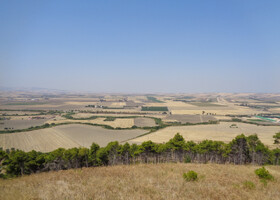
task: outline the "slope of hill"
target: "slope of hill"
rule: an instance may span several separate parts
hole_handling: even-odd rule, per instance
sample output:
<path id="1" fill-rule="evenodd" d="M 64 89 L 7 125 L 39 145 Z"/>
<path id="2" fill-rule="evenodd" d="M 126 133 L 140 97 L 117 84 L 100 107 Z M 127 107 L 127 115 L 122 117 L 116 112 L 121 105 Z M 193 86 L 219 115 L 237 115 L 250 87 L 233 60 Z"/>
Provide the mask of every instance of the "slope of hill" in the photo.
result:
<path id="1" fill-rule="evenodd" d="M 30 175 L 8 180 L 0 180 L 0 199 L 101 199 L 236 199 L 280 199 L 280 166 L 266 166 L 270 173 L 275 177 L 275 181 L 269 181 L 266 187 L 253 172 L 260 166 L 244 165 L 229 165 L 207 164 L 194 164 L 168 163 L 166 164 L 148 164 L 102 167 L 77 169 L 54 172 L 50 172 Z M 183 178 L 183 173 L 192 170 L 197 172 L 199 177 L 198 181 L 192 182 L 186 182 Z M 246 180 L 251 182 L 254 184 L 246 184 Z"/>

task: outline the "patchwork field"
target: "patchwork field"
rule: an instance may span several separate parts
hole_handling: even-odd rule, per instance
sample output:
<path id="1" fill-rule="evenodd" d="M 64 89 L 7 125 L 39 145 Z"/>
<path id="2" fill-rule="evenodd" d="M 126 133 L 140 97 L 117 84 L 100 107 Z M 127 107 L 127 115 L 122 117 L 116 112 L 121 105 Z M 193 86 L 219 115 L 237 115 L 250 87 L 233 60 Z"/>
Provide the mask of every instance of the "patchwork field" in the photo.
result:
<path id="1" fill-rule="evenodd" d="M 211 113 L 219 115 L 252 115 L 260 113 L 265 113 L 267 112 L 262 112 L 259 110 L 252 109 L 244 107 L 238 106 L 230 107 L 224 106 L 218 107 L 214 107 L 208 106 L 210 107 L 200 107 L 192 108 L 194 107 L 189 108 L 185 108 L 179 109 L 181 108 L 175 108 L 171 109 L 172 114 L 202 114 L 203 110 L 204 111 L 207 113 Z"/>
<path id="2" fill-rule="evenodd" d="M 159 143 L 166 142 L 172 138 L 176 133 L 180 133 L 186 140 L 190 140 L 198 142 L 207 139 L 219 141 L 223 141 L 228 142 L 238 135 L 242 133 L 246 135 L 257 134 L 262 142 L 267 145 L 273 145 L 273 136 L 275 133 L 280 131 L 280 126 L 259 126 L 250 124 L 240 123 L 234 123 L 239 128 L 231 128 L 232 122 L 222 122 L 219 124 L 204 125 L 184 126 L 173 126 L 165 128 L 153 133 L 132 140 L 129 142 L 141 143 L 145 141 L 151 140 L 151 141 Z"/>
<path id="3" fill-rule="evenodd" d="M 152 127 L 156 126 L 155 120 L 148 117 L 153 117 L 162 119 L 163 123 L 171 122 L 190 123 L 198 123 L 219 120 L 225 120 L 232 121 L 233 117 L 237 120 L 241 120 L 253 123 L 275 125 L 280 125 L 280 116 L 278 116 L 280 104 L 280 94 L 253 94 L 249 93 L 243 94 L 222 93 L 210 94 L 163 94 L 159 95 L 153 94 L 142 95 L 130 94 L 78 94 L 61 92 L 36 92 L 11 91 L 0 93 L 0 109 L 5 109 L 0 111 L 0 130 L 5 130 L 12 131 L 16 129 L 23 129 L 42 125 L 46 123 L 89 123 L 101 125 L 108 125 L 114 128 L 130 128 L 134 126 L 141 127 Z M 67 125 L 27 132 L 13 133 L 0 135 L 0 147 L 9 148 L 14 147 L 29 150 L 34 149 L 44 151 L 61 147 L 69 148 L 75 146 L 90 144 L 94 140 L 98 140 L 99 144 L 106 145 L 109 141 L 116 140 L 121 141 L 130 139 L 152 130 L 121 130 L 117 131 L 84 125 Z M 237 135 L 243 133 L 247 135 L 257 133 L 262 141 L 270 146 L 273 142 L 272 136 L 277 132 L 280 131 L 279 126 L 257 126 L 248 124 L 238 123 L 238 128 L 228 128 L 235 122 L 221 123 L 217 125 L 178 126 L 170 123 L 171 127 L 159 130 L 143 137 L 131 140 L 134 142 L 140 142 L 151 139 L 156 142 L 165 142 L 179 132 L 189 140 L 200 141 L 206 139 L 229 141 Z M 265 121 L 258 119 L 263 116 L 276 121 Z M 122 134 L 127 132 L 131 134 L 128 138 Z M 95 119 L 85 119 L 93 116 L 100 116 Z M 69 115 L 71 116 L 77 119 L 69 119 Z M 2 116 L 4 114 L 13 116 Z M 25 116 L 14 116 L 16 115 L 27 115 Z"/>
<path id="4" fill-rule="evenodd" d="M 71 125 L 64 125 L 51 128 L 44 129 L 27 132 L 14 133 L 4 134 L 0 134 L 0 146 L 4 149 L 8 149 L 13 148 L 20 149 L 25 151 L 38 150 L 36 151 L 48 152 L 56 149 L 61 147 L 66 148 L 78 147 L 81 146 L 88 147 L 94 142 L 102 146 L 106 146 L 108 142 L 115 141 L 119 141 L 119 142 L 130 139 L 145 133 L 145 131 L 136 129 L 132 130 L 110 130 L 99 127 L 84 125 L 73 124 Z"/>
<path id="5" fill-rule="evenodd" d="M 259 109 L 255 109 L 242 106 L 238 106 L 237 104 L 233 103 L 231 103 L 220 97 L 218 102 L 189 102 L 175 101 L 169 100 L 164 103 L 146 103 L 145 106 L 153 106 L 168 107 L 169 111 L 173 114 L 178 114 L 180 115 L 189 114 L 191 115 L 202 114 L 203 110 L 206 113 L 211 113 L 219 115 L 225 115 L 229 114 L 234 115 L 255 114 L 262 112 L 266 112 L 267 111 L 262 111 Z"/>

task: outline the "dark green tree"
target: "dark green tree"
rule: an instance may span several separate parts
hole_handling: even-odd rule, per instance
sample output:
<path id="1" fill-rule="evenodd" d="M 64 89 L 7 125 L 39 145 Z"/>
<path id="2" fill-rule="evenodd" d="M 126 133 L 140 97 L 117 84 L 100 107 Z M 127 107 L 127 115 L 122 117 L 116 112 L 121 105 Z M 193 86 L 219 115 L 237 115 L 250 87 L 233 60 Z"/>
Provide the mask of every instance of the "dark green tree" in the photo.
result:
<path id="1" fill-rule="evenodd" d="M 27 153 L 26 154 L 27 157 L 25 163 L 25 173 L 31 174 L 29 173 L 35 173 L 43 168 L 43 165 L 45 161 L 45 155 L 40 152 L 35 152 L 37 151 L 33 150 Z"/>
<path id="2" fill-rule="evenodd" d="M 89 162 L 91 166 L 96 166 L 98 164 L 97 157 L 97 152 L 100 148 L 100 146 L 98 144 L 94 143 L 93 142 L 89 150 Z"/>
<path id="3" fill-rule="evenodd" d="M 145 141 L 147 142 L 143 142 L 140 146 L 139 149 L 141 153 L 156 153 L 157 151 L 157 146 L 154 142 L 150 141 Z"/>
<path id="4" fill-rule="evenodd" d="M 25 173 L 25 163 L 27 160 L 27 155 L 24 151 L 18 150 L 14 151 L 12 151 L 9 155 L 8 159 L 5 162 L 6 166 L 7 165 L 6 169 L 8 174 L 15 175 L 15 176 L 20 175 L 24 175 Z"/>
<path id="5" fill-rule="evenodd" d="M 280 132 L 276 133 L 275 134 L 273 137 L 275 140 L 274 139 L 274 144 L 279 144 L 280 142 Z"/>
<path id="6" fill-rule="evenodd" d="M 183 150 L 186 144 L 185 140 L 178 132 L 174 137 L 167 142 L 167 144 L 166 144 L 169 149 L 179 150 Z"/>
<path id="7" fill-rule="evenodd" d="M 106 147 L 102 148 L 100 148 L 97 152 L 97 162 L 101 165 L 108 165 L 109 163 L 109 161 L 111 161 L 113 165 L 115 162 L 115 160 L 118 155 L 119 150 L 120 146 L 119 146 L 118 142 L 110 142 Z"/>
<path id="8" fill-rule="evenodd" d="M 273 150 L 274 158 L 275 159 L 274 162 L 275 165 L 280 165 L 280 149 L 278 148 L 277 148 Z"/>
<path id="9" fill-rule="evenodd" d="M 84 147 L 80 148 L 78 150 L 78 160 L 80 167 L 84 167 L 82 166 L 88 167 L 89 165 L 89 149 L 88 149 Z"/>
<path id="10" fill-rule="evenodd" d="M 236 138 L 232 140 L 229 144 L 229 147 L 230 151 L 229 155 L 233 161 L 234 164 L 244 164 L 250 161 L 249 148 L 248 144 L 247 143 L 246 136 L 243 134 L 236 136 Z"/>

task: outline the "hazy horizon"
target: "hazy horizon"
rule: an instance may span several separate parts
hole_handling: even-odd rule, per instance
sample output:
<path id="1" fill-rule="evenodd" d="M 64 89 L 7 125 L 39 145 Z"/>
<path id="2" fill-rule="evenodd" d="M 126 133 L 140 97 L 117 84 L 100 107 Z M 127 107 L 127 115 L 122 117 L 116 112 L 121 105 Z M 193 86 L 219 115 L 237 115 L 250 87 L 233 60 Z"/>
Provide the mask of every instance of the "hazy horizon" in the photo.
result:
<path id="1" fill-rule="evenodd" d="M 13 88 L 17 87 L 26 88 L 32 87 L 80 92 L 107 93 L 280 93 L 280 56 L 280 26 L 279 1 L 175 1 L 110 1 L 27 1 L 0 1 L 0 44 L 0 86 Z"/>
<path id="2" fill-rule="evenodd" d="M 254 94 L 258 95 L 265 94 L 273 94 L 277 95 L 280 94 L 280 92 L 220 92 L 170 92 L 103 92 L 105 91 L 96 92 L 88 90 L 81 90 L 61 89 L 48 88 L 32 87 L 0 87 L 0 91 L 5 92 L 10 92 L 8 91 L 15 92 L 31 92 L 35 94 L 38 93 L 38 94 L 43 93 L 47 94 L 48 93 L 52 93 L 79 94 L 94 94 L 98 95 L 98 94 L 119 95 L 169 95 L 188 95 L 211 94 L 215 94 L 219 95 L 224 94 L 250 94 L 254 95 Z"/>

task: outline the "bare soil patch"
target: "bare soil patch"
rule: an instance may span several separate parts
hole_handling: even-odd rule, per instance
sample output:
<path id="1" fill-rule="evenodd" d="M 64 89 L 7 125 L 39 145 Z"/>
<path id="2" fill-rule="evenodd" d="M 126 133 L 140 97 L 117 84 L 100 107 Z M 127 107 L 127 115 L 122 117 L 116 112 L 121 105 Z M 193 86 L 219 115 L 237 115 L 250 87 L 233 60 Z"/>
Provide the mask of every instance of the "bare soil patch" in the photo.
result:
<path id="1" fill-rule="evenodd" d="M 155 119 L 148 118 L 144 118 L 140 117 L 142 118 L 134 118 L 134 125 L 136 125 L 138 127 L 151 127 L 156 126 L 156 124 L 154 120 Z"/>
<path id="2" fill-rule="evenodd" d="M 12 129 L 23 129 L 28 128 L 33 126 L 33 127 L 42 125 L 46 123 L 49 119 L 27 119 L 21 118 L 23 119 L 7 120 L 1 120 L 0 126 L 0 130 L 5 130 L 5 128 Z"/>
<path id="3" fill-rule="evenodd" d="M 162 120 L 168 122 L 172 121 L 179 122 L 183 124 L 188 123 L 199 123 L 211 121 L 216 121 L 216 118 L 212 116 L 208 115 L 169 115 L 165 118 Z"/>

